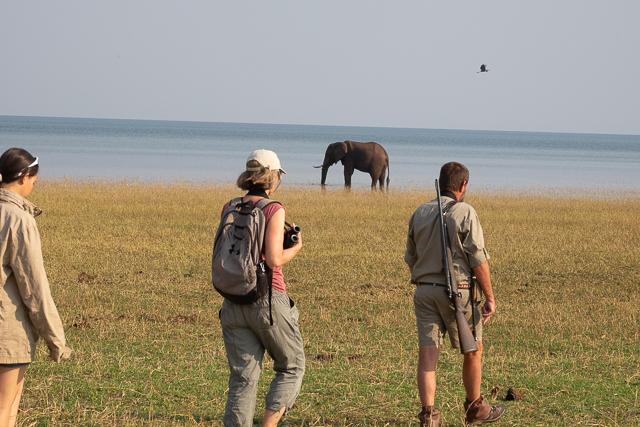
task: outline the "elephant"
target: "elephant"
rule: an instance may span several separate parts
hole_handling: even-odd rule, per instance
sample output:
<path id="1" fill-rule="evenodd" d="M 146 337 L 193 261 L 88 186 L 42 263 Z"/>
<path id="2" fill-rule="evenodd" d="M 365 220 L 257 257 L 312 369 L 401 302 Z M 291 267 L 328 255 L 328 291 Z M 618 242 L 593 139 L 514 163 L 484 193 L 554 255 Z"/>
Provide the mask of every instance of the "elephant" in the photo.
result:
<path id="1" fill-rule="evenodd" d="M 336 142 L 329 145 L 325 153 L 323 164 L 319 166 L 313 166 L 316 168 L 322 168 L 321 184 L 324 189 L 328 168 L 340 161 L 344 166 L 344 172 L 345 186 L 347 189 L 351 187 L 351 178 L 355 169 L 360 171 L 369 173 L 372 180 L 371 188 L 375 190 L 377 180 L 382 190 L 384 183 L 385 175 L 389 170 L 389 159 L 387 154 L 383 147 L 375 142 L 368 142 L 364 143 L 347 140 L 343 142 Z M 386 184 L 388 189 L 390 180 L 387 174 Z"/>

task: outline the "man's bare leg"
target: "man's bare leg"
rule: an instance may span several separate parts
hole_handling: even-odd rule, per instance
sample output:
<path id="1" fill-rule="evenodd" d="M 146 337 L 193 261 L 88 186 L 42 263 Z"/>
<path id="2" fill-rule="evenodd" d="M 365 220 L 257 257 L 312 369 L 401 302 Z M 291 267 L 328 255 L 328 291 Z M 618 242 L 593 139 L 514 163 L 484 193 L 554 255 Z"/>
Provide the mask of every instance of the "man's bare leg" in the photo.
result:
<path id="1" fill-rule="evenodd" d="M 435 345 L 436 346 L 419 346 L 419 354 L 417 378 L 418 388 L 422 407 L 434 406 L 436 385 L 436 377 L 435 370 L 440 351 L 439 346 Z"/>
<path id="2" fill-rule="evenodd" d="M 466 392 L 466 396 L 469 401 L 473 401 L 481 397 L 481 386 L 482 364 L 481 358 L 482 356 L 482 342 L 477 343 L 479 350 L 476 352 L 464 354 L 463 371 L 463 382 Z"/>
<path id="3" fill-rule="evenodd" d="M 261 427 L 275 427 L 278 423 L 284 414 L 286 409 L 286 406 L 281 409 L 281 410 L 277 412 L 267 409 L 266 409 L 262 420 Z"/>

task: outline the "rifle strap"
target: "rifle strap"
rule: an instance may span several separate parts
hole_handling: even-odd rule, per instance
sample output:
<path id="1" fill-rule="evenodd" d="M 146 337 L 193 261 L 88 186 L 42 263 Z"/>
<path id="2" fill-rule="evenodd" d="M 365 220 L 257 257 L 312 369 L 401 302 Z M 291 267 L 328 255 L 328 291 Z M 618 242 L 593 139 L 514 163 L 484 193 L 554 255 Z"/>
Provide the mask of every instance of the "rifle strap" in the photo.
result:
<path id="1" fill-rule="evenodd" d="M 458 203 L 459 202 L 455 200 L 450 202 L 445 206 L 443 208 L 443 215 L 445 215 L 454 205 Z"/>
<path id="2" fill-rule="evenodd" d="M 471 328 L 474 339 L 477 341 L 476 323 L 475 314 L 475 306 L 476 308 L 475 299 L 475 294 L 476 290 L 475 288 L 477 285 L 475 280 L 471 277 L 471 283 L 469 289 L 469 300 L 471 304 L 472 320 L 472 328 Z M 445 206 L 443 208 L 443 217 L 455 204 L 459 202 L 453 196 L 454 200 L 450 202 Z M 448 194 L 443 194 L 449 197 L 454 195 L 450 193 Z"/>

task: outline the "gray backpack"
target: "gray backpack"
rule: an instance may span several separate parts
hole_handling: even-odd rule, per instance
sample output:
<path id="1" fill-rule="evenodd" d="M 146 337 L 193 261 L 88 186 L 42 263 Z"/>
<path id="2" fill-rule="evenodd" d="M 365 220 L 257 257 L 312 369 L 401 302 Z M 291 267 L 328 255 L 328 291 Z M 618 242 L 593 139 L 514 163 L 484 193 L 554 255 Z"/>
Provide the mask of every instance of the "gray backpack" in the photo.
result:
<path id="1" fill-rule="evenodd" d="M 215 289 L 226 299 L 237 304 L 250 304 L 271 291 L 272 271 L 262 259 L 262 251 L 266 226 L 266 219 L 262 211 L 268 204 L 279 203 L 266 198 L 260 200 L 255 204 L 251 201 L 243 203 L 241 198 L 236 198 L 231 201 L 228 208 L 223 215 L 215 237 L 212 260 L 212 278 Z"/>

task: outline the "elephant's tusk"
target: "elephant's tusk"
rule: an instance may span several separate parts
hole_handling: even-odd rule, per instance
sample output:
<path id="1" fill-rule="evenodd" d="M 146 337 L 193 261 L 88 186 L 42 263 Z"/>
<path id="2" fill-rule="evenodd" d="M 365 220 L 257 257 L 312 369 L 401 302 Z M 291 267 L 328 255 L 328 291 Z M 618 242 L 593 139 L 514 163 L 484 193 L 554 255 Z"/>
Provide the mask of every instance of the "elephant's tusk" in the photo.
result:
<path id="1" fill-rule="evenodd" d="M 315 168 L 321 168 L 325 165 L 321 165 L 319 166 L 312 166 Z"/>

